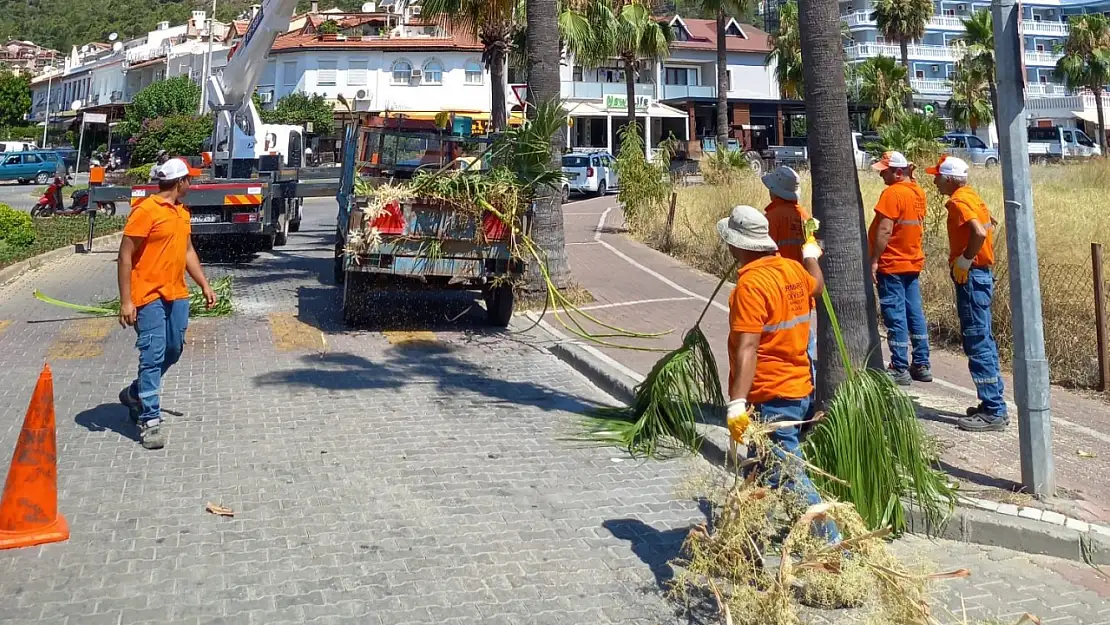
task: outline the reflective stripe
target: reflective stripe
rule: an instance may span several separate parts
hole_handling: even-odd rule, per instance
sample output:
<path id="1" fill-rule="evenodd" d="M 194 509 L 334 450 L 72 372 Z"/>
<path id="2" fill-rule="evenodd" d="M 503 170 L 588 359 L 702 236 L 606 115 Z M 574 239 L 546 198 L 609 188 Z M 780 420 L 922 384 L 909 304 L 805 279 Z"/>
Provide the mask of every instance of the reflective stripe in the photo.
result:
<path id="1" fill-rule="evenodd" d="M 800 246 L 804 244 L 804 241 L 800 239 L 785 239 L 777 242 L 779 246 L 789 245 Z"/>
<path id="2" fill-rule="evenodd" d="M 912 225 L 921 226 L 921 221 L 919 220 L 897 220 L 895 223 L 899 225 Z"/>
<path id="3" fill-rule="evenodd" d="M 763 328 L 763 332 L 768 333 L 775 332 L 791 328 L 803 323 L 809 322 L 811 314 L 809 311 L 803 314 L 789 320 L 774 324 L 766 325 Z"/>

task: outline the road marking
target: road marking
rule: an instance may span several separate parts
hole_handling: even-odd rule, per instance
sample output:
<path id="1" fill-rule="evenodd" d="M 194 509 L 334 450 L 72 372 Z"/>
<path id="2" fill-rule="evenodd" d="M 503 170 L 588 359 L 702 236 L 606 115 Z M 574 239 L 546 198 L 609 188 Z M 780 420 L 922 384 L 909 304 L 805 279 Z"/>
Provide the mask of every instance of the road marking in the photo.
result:
<path id="1" fill-rule="evenodd" d="M 0 320 L 0 334 L 1 336 L 12 323 L 12 320 Z"/>
<path id="2" fill-rule="evenodd" d="M 596 241 L 590 241 L 586 242 L 568 242 L 564 245 L 570 246 L 575 245 L 573 246 L 584 245 L 599 245 L 600 243 Z"/>
<path id="3" fill-rule="evenodd" d="M 584 311 L 604 309 L 619 307 L 631 306 L 658 303 L 684 301 L 689 301 L 695 299 L 691 297 L 672 297 L 668 298 L 660 298 L 631 301 L 578 307 L 580 311 Z"/>
<path id="4" fill-rule="evenodd" d="M 323 335 L 321 331 L 302 321 L 293 313 L 280 312 L 268 314 L 268 318 L 275 347 L 280 351 L 322 351 L 324 347 Z"/>
<path id="5" fill-rule="evenodd" d="M 389 343 L 393 345 L 414 346 L 438 344 L 438 340 L 434 332 L 428 331 L 383 331 L 382 333 Z"/>
<path id="6" fill-rule="evenodd" d="M 75 321 L 67 323 L 49 347 L 47 355 L 47 360 L 71 360 L 92 358 L 100 356 L 103 352 L 103 342 L 118 323 L 115 318 L 95 318 Z"/>

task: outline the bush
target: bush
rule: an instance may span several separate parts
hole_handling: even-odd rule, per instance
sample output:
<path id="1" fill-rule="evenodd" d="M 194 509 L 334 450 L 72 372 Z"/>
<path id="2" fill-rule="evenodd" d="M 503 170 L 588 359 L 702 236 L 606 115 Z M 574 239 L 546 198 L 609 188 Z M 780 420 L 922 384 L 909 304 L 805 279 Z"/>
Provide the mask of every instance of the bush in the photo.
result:
<path id="1" fill-rule="evenodd" d="M 72 216 L 70 217 L 56 217 L 33 220 L 33 240 L 29 245 L 21 246 L 10 245 L 0 238 L 0 268 L 55 249 L 64 248 L 86 240 L 88 232 L 88 218 L 83 216 Z M 111 217 L 98 217 L 95 221 L 94 237 L 121 231 L 126 221 L 126 217 L 115 216 Z"/>
<path id="2" fill-rule="evenodd" d="M 206 139 L 211 136 L 213 124 L 212 117 L 198 117 L 190 115 L 177 115 L 143 120 L 139 130 L 133 138 L 135 142 L 131 157 L 133 161 L 143 162 L 155 160 L 159 151 L 164 149 L 172 156 L 187 156 L 199 154 Z"/>
<path id="3" fill-rule="evenodd" d="M 35 241 L 35 232 L 32 219 L 28 213 L 13 209 L 4 204 L 0 204 L 0 240 L 10 246 L 15 247 L 26 247 Z"/>
<path id="4" fill-rule="evenodd" d="M 626 219 L 631 225 L 642 215 L 648 212 L 653 208 L 663 206 L 666 202 L 672 189 L 669 173 L 670 148 L 665 146 L 660 151 L 660 155 L 654 162 L 648 161 L 645 155 L 639 125 L 633 122 L 621 130 L 621 147 L 615 166 L 620 182 L 618 198 L 622 204 Z"/>
<path id="5" fill-rule="evenodd" d="M 151 170 L 155 163 L 147 163 L 127 169 L 125 175 L 130 185 L 149 183 Z"/>
<path id="6" fill-rule="evenodd" d="M 752 170 L 752 165 L 748 162 L 745 153 L 737 150 L 717 149 L 716 151 L 702 158 L 699 162 L 699 168 L 705 182 L 710 185 L 727 185 L 736 184 L 748 172 Z"/>

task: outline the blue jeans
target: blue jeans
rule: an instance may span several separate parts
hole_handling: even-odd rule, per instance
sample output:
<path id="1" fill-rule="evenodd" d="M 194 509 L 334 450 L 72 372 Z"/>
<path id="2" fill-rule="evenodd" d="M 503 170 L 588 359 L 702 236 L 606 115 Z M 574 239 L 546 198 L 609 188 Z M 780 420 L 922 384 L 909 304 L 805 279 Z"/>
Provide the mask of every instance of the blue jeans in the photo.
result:
<path id="1" fill-rule="evenodd" d="M 765 468 L 763 477 L 770 488 L 777 488 L 783 486 L 796 493 L 809 505 L 821 504 L 821 498 L 800 460 L 800 426 L 774 430 L 770 437 L 773 446 L 772 450 L 778 461 L 773 466 Z M 814 406 L 810 397 L 799 399 L 776 399 L 765 402 L 756 407 L 760 420 L 766 423 L 781 421 L 801 421 L 812 417 Z M 838 529 L 835 523 L 831 521 L 814 523 L 815 534 L 824 537 L 831 543 L 840 540 Z"/>
<path id="2" fill-rule="evenodd" d="M 956 306 L 961 327 L 963 348 L 968 360 L 969 371 L 976 388 L 978 397 L 986 414 L 995 417 L 1006 417 L 1007 409 L 1003 394 L 1003 382 L 1000 370 L 998 348 L 992 334 L 992 315 L 991 304 L 993 295 L 994 279 L 990 269 L 972 267 L 966 284 L 956 284 Z"/>
<path id="3" fill-rule="evenodd" d="M 927 322 L 924 315 L 918 273 L 899 274 L 876 274 L 881 313 L 884 324 L 887 329 L 891 368 L 899 372 L 907 370 L 911 364 L 907 360 L 907 351 L 912 343 L 912 364 L 916 367 L 930 368 Z"/>
<path id="4" fill-rule="evenodd" d="M 140 421 L 144 422 L 160 418 L 160 394 L 162 377 L 180 359 L 184 345 L 185 333 L 188 325 L 189 299 L 181 299 L 169 301 L 158 299 L 139 308 L 136 326 L 137 336 L 136 347 L 139 351 L 139 363 L 137 379 L 130 386 L 131 395 L 138 398 L 142 407 Z"/>

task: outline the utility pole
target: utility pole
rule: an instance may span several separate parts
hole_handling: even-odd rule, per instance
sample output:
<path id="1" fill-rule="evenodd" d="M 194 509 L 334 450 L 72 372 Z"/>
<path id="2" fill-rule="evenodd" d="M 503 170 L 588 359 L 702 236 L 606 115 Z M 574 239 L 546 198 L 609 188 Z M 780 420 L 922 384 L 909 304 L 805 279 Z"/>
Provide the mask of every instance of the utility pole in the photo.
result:
<path id="1" fill-rule="evenodd" d="M 1013 370 L 1015 400 L 1017 405 L 1022 482 L 1027 492 L 1039 498 L 1052 497 L 1055 491 L 1054 462 L 1052 448 L 1049 371 L 1045 353 L 1042 306 L 1027 141 L 1027 123 L 1025 109 L 1025 80 L 1022 38 L 1020 31 L 1021 7 L 1015 0 L 993 0 L 992 9 L 999 108 L 998 124 L 1005 214 L 1005 224 L 1014 342 Z"/>
<path id="2" fill-rule="evenodd" d="M 52 66 L 49 66 L 45 69 L 49 72 L 48 79 L 48 88 L 46 94 L 46 111 L 45 115 L 41 147 L 46 149 L 47 141 L 47 131 L 49 126 L 50 104 L 53 68 Z"/>
<path id="3" fill-rule="evenodd" d="M 201 81 L 202 90 L 200 100 L 198 107 L 198 115 L 203 115 L 207 105 L 207 99 L 208 79 L 212 68 L 211 64 L 212 60 L 215 18 L 216 10 L 216 0 L 212 0 L 212 12 L 208 22 L 208 27 L 209 33 L 207 51 L 203 66 Z"/>

